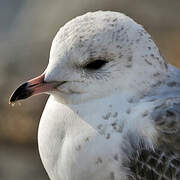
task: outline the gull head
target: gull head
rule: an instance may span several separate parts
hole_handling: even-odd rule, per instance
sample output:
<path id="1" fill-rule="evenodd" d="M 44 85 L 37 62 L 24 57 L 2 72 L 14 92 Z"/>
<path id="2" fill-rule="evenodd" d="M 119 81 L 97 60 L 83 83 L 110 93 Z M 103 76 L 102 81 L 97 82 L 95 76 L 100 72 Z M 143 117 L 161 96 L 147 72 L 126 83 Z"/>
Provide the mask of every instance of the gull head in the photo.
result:
<path id="1" fill-rule="evenodd" d="M 167 65 L 159 52 L 159 50 L 151 38 L 151 36 L 145 31 L 143 27 L 127 16 L 121 13 L 108 11 L 98 11 L 96 12 L 91 12 L 73 19 L 60 28 L 53 41 L 50 53 L 49 63 L 46 69 L 42 75 L 21 85 L 14 93 L 11 97 L 10 102 L 22 99 L 41 93 L 47 93 L 53 95 L 58 102 L 65 103 L 76 104 L 81 103 L 95 99 L 109 96 L 114 93 L 121 94 L 129 94 L 139 96 L 147 92 L 157 83 L 164 78 L 167 71 Z"/>

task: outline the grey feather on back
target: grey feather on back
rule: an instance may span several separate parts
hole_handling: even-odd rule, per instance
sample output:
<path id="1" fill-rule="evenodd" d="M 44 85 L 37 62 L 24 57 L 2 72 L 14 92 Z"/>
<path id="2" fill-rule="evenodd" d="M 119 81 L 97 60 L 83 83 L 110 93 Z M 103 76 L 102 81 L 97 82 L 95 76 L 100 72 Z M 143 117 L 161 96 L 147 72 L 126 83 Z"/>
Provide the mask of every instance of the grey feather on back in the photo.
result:
<path id="1" fill-rule="evenodd" d="M 159 147 L 158 146 L 154 148 L 148 147 L 147 141 L 142 137 L 138 137 L 138 141 L 136 136 L 134 136 L 134 134 L 130 132 L 126 134 L 124 145 L 123 150 L 125 160 L 122 166 L 127 168 L 129 172 L 128 175 L 128 179 L 131 180 L 180 180 L 180 156 L 177 154 L 171 151 L 165 151 Z"/>
<path id="2" fill-rule="evenodd" d="M 144 101 L 149 102 L 154 102 L 154 107 L 151 112 L 150 118 L 154 126 L 157 131 L 157 140 L 153 146 L 148 147 L 147 141 L 144 137 L 140 138 L 137 143 L 137 137 L 134 141 L 134 135 L 128 134 L 130 135 L 126 135 L 126 142 L 124 142 L 126 149 L 124 148 L 124 152 L 130 161 L 126 161 L 125 166 L 129 168 L 131 176 L 130 175 L 129 180 L 180 180 L 180 71 L 170 65 L 169 66 L 169 73 L 164 81 L 160 85 L 155 87 L 144 99 Z M 127 146 L 131 151 L 131 152 L 127 150 Z M 128 146 L 126 145 L 129 141 Z"/>
<path id="3" fill-rule="evenodd" d="M 145 101 L 154 101 L 155 103 L 154 108 L 151 113 L 151 118 L 155 128 L 157 130 L 158 134 L 158 145 L 164 146 L 165 150 L 167 148 L 180 154 L 180 70 L 179 70 L 174 67 L 170 65 L 168 65 L 168 69 L 169 71 L 166 78 L 161 85 L 157 87 L 152 89 L 152 90 L 147 96 L 147 98 L 145 98 Z"/>
<path id="4" fill-rule="evenodd" d="M 162 104 L 155 107 L 153 112 L 152 113 L 152 119 L 155 125 L 155 127 L 158 133 L 158 143 L 160 146 L 164 146 L 165 149 L 168 149 L 167 148 L 173 151 L 180 153 L 180 99 L 176 99 L 172 98 L 174 99 L 169 99 L 167 100 Z"/>

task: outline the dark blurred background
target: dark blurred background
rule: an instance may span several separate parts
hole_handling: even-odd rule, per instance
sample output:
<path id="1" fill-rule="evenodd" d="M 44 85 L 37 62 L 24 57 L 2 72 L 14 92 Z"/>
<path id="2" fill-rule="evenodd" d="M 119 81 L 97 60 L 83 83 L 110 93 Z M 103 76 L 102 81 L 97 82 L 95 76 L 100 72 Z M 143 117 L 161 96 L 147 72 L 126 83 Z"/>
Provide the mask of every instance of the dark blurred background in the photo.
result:
<path id="1" fill-rule="evenodd" d="M 39 120 L 44 106 L 47 99 L 46 95 L 37 96 L 21 103 L 21 106 L 11 107 L 8 103 L 9 96 L 16 87 L 21 83 L 38 75 L 43 72 L 48 62 L 49 51 L 53 37 L 62 25 L 74 17 L 85 13 L 89 11 L 102 10 L 110 10 L 122 12 L 130 16 L 144 26 L 152 36 L 159 47 L 166 60 L 175 65 L 180 67 L 180 1 L 178 0 L 101 0 L 78 0 L 74 1 L 66 0 L 39 0 L 35 1 L 27 0 L 0 0 L 0 180 L 44 180 L 48 179 L 39 157 L 37 143 L 37 133 Z"/>

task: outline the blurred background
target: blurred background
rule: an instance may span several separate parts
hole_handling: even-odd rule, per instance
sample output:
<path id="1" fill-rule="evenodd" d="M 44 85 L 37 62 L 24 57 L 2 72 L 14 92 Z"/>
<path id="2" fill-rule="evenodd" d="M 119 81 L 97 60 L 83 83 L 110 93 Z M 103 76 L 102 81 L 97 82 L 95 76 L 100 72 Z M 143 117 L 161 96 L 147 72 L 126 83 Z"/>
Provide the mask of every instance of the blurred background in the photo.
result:
<path id="1" fill-rule="evenodd" d="M 130 16 L 141 24 L 143 24 L 146 29 L 152 36 L 156 43 L 159 47 L 166 60 L 180 68 L 180 0 L 174 0 L 110 0 L 78 0 L 74 1 L 66 0 L 39 0 L 35 1 L 27 0 L 0 0 L 0 180 L 47 180 L 48 178 L 39 158 L 37 143 L 37 133 L 39 120 L 44 106 L 48 96 L 44 95 L 33 97 L 26 101 L 23 101 L 20 106 L 11 107 L 8 103 L 9 97 L 15 88 L 21 83 L 38 75 L 45 70 L 48 61 L 48 57 L 52 39 L 60 27 L 66 22 L 74 17 L 85 13 L 89 11 L 102 10 L 110 10 L 122 12 Z"/>

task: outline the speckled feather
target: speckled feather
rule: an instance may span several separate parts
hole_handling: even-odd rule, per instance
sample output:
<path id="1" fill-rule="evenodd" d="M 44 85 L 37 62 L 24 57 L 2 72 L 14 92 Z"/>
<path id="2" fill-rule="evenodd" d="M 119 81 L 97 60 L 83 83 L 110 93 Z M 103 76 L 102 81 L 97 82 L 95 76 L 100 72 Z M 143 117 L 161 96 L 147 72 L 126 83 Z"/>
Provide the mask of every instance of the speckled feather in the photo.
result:
<path id="1" fill-rule="evenodd" d="M 125 134 L 125 140 L 128 141 L 128 146 L 124 143 L 125 145 L 123 148 L 124 152 L 129 159 L 124 161 L 124 166 L 130 169 L 130 175 L 129 179 L 138 180 L 154 180 L 156 179 L 167 180 L 171 179 L 176 180 L 180 180 L 180 98 L 179 94 L 180 80 L 177 78 L 180 77 L 180 72 L 176 69 L 169 65 L 169 72 L 166 80 L 161 83 L 158 87 L 149 93 L 144 97 L 142 101 L 149 102 L 154 102 L 155 104 L 150 112 L 150 118 L 155 126 L 157 133 L 156 141 L 152 147 L 146 146 L 146 141 L 142 136 L 136 143 L 132 133 Z M 131 149 L 131 153 L 127 153 L 126 148 L 128 147 Z"/>
<path id="2" fill-rule="evenodd" d="M 143 147 L 143 146 L 135 151 L 134 151 L 131 157 L 131 162 L 128 167 L 130 170 L 131 175 L 129 179 L 136 180 L 159 180 L 157 179 L 164 180 L 176 180 L 180 179 L 180 156 L 172 152 L 168 152 L 162 151 L 159 149 L 149 150 Z"/>

